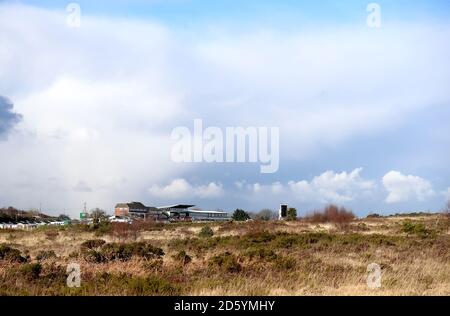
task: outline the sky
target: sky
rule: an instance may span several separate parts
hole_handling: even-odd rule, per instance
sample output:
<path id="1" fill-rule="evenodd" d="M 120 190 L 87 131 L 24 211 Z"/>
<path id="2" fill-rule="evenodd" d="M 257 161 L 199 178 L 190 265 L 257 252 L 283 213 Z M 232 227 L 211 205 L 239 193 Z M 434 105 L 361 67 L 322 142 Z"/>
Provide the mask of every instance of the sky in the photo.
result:
<path id="1" fill-rule="evenodd" d="M 76 218 L 86 202 L 89 209 L 100 207 L 111 213 L 117 202 L 140 201 L 149 206 L 188 203 L 206 209 L 257 211 L 264 208 L 277 209 L 282 202 L 297 208 L 300 216 L 333 202 L 351 209 L 359 216 L 375 213 L 386 214 L 417 211 L 439 211 L 450 197 L 450 88 L 450 3 L 446 1 L 378 1 L 380 27 L 372 27 L 367 21 L 372 12 L 367 11 L 368 1 L 290 1 L 286 0 L 208 1 L 193 0 L 77 1 L 80 11 L 79 25 L 73 25 L 74 11 L 66 9 L 70 1 L 7 1 L 0 2 L 0 207 L 13 206 L 22 209 L 41 209 L 50 214 L 66 213 Z M 173 145 L 172 131 L 179 126 L 194 130 L 194 119 L 201 119 L 205 127 L 274 127 L 279 128 L 279 169 L 273 173 L 260 173 L 260 163 L 176 163 L 171 156 Z"/>

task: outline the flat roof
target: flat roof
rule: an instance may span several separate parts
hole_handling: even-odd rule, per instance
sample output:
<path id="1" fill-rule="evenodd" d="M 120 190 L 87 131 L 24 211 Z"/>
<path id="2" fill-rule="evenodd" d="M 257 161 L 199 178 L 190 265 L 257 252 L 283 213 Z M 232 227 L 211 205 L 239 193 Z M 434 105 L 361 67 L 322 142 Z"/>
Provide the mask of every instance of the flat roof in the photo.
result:
<path id="1" fill-rule="evenodd" d="M 181 211 L 181 212 L 201 214 L 228 214 L 228 212 L 216 211 L 211 211 L 195 210 L 184 210 L 186 211 Z"/>
<path id="2" fill-rule="evenodd" d="M 160 209 L 168 209 L 172 208 L 185 209 L 195 206 L 196 205 L 180 204 L 175 204 L 177 205 L 161 206 L 157 208 Z"/>

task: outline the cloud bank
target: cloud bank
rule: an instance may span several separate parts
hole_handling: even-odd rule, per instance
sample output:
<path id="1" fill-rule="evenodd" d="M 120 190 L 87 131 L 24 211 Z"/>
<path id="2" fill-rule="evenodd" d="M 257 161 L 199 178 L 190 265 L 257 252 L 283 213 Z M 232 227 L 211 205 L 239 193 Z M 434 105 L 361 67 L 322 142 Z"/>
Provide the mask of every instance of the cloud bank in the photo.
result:
<path id="1" fill-rule="evenodd" d="M 351 147 L 346 160 L 360 159 L 349 167 L 340 167 L 332 155 L 317 162 L 319 171 L 306 178 L 305 162 L 314 162 L 325 151 L 351 144 L 352 140 L 374 137 L 397 129 L 412 115 L 420 115 L 450 100 L 448 85 L 450 81 L 450 25 L 446 23 L 393 23 L 375 31 L 360 25 L 325 26 L 319 29 L 297 28 L 286 33 L 283 28 L 256 26 L 238 32 L 219 25 L 184 30 L 150 20 L 83 15 L 81 28 L 67 28 L 65 12 L 14 4 L 2 3 L 0 7 L 0 93 L 14 100 L 16 110 L 24 116 L 19 131 L 0 143 L 0 150 L 17 154 L 1 157 L 0 172 L 5 180 L 0 183 L 0 205 L 12 205 L 23 208 L 37 207 L 40 203 L 51 212 L 77 214 L 85 201 L 89 206 L 111 210 L 116 202 L 138 200 L 151 204 L 185 198 L 208 207 L 232 208 L 241 204 L 276 206 L 282 199 L 300 203 L 311 200 L 312 206 L 328 202 L 353 203 L 357 210 L 379 207 L 385 197 L 378 187 L 378 181 L 363 179 L 360 168 L 345 172 L 331 170 L 350 170 L 360 165 L 376 179 L 388 170 L 400 168 L 380 161 L 368 166 L 369 157 L 358 147 Z M 208 126 L 280 126 L 280 173 L 269 179 L 260 176 L 258 171 L 241 172 L 241 166 L 176 164 L 170 160 L 172 128 L 191 125 L 194 118 L 201 118 Z M 427 180 L 389 172 L 381 184 L 388 192 L 387 203 L 431 199 L 433 190 Z M 15 125 L 10 106 L 0 105 L 1 125 L 7 112 L 6 131 Z M 378 150 L 390 155 L 381 141 Z M 402 172 L 416 173 L 413 166 Z M 376 176 L 373 170 L 383 170 Z M 237 181 L 242 189 L 233 186 Z"/>
<path id="2" fill-rule="evenodd" d="M 204 199 L 213 198 L 218 198 L 224 196 L 224 191 L 222 185 L 219 183 L 212 182 L 206 185 L 193 186 L 186 180 L 181 178 L 173 180 L 170 184 L 165 186 L 161 187 L 157 185 L 152 186 L 149 190 L 150 194 L 159 198 L 168 199 L 176 199 L 183 198 L 187 199 L 198 198 Z"/>
<path id="3" fill-rule="evenodd" d="M 398 171 L 391 171 L 382 177 L 382 181 L 385 188 L 389 193 L 385 201 L 388 203 L 396 203 L 410 200 L 411 199 L 416 199 L 422 201 L 434 195 L 435 193 L 430 182 L 420 177 L 411 175 L 405 175 Z"/>
<path id="4" fill-rule="evenodd" d="M 9 133 L 12 129 L 22 118 L 20 114 L 13 112 L 13 103 L 5 97 L 4 97 L 0 95 L 0 137 L 5 136 Z"/>

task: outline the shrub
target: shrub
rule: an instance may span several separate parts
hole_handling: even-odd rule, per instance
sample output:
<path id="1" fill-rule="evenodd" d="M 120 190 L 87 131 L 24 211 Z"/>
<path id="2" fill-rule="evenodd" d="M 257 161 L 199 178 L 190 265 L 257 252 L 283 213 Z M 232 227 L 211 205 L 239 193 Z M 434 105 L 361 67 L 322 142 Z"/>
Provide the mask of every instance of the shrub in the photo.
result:
<path id="1" fill-rule="evenodd" d="M 95 231 L 95 236 L 102 236 L 111 232 L 112 228 L 112 226 L 110 222 L 102 221 L 93 225 L 93 227 Z"/>
<path id="2" fill-rule="evenodd" d="M 232 273 L 236 273 L 241 271 L 242 269 L 241 265 L 239 264 L 235 255 L 229 252 L 225 252 L 223 253 L 215 256 L 210 259 L 209 264 L 212 267 L 216 267 L 224 271 Z"/>
<path id="3" fill-rule="evenodd" d="M 98 248 L 102 246 L 106 243 L 104 240 L 100 239 L 91 239 L 93 240 L 88 240 L 82 243 L 81 246 L 82 247 L 88 249 L 94 249 Z"/>
<path id="4" fill-rule="evenodd" d="M 133 250 L 132 252 L 134 256 L 135 255 L 142 257 L 146 259 L 159 258 L 163 256 L 164 256 L 164 251 L 160 248 L 154 246 L 148 243 L 144 242 L 137 242 L 139 243 L 134 243 L 130 244 Z"/>
<path id="5" fill-rule="evenodd" d="M 95 250 L 89 250 L 83 253 L 85 254 L 83 255 L 84 259 L 88 262 L 97 263 L 102 263 L 107 262 L 107 258 L 100 252 Z"/>
<path id="6" fill-rule="evenodd" d="M 27 261 L 27 258 L 23 257 L 21 254 L 20 250 L 16 249 L 4 244 L 0 245 L 0 260 L 3 260 L 11 262 L 17 262 L 22 263 Z"/>
<path id="7" fill-rule="evenodd" d="M 277 254 L 272 250 L 264 248 L 250 248 L 252 249 L 248 249 L 245 253 L 245 256 L 249 257 L 250 260 L 256 259 L 261 260 L 271 261 L 277 259 Z"/>
<path id="8" fill-rule="evenodd" d="M 53 230 L 49 230 L 45 232 L 46 238 L 49 240 L 54 240 L 58 237 L 59 233 L 58 231 L 51 229 Z"/>
<path id="9" fill-rule="evenodd" d="M 161 259 L 157 259 L 155 260 L 151 260 L 144 263 L 144 268 L 151 271 L 157 271 L 161 269 L 162 269 L 163 265 L 163 260 Z"/>
<path id="10" fill-rule="evenodd" d="M 287 214 L 287 220 L 288 220 L 292 221 L 297 219 L 297 210 L 294 208 L 289 208 Z"/>
<path id="11" fill-rule="evenodd" d="M 49 251 L 44 250 L 40 250 L 36 257 L 36 260 L 45 260 L 57 257 L 54 251 L 52 250 L 47 250 Z"/>
<path id="12" fill-rule="evenodd" d="M 134 255 L 142 258 L 149 259 L 161 258 L 164 254 L 163 250 L 150 244 L 146 242 L 136 242 L 134 243 L 109 243 L 103 245 L 99 250 L 89 249 L 88 251 L 84 250 L 84 259 L 90 262 L 100 263 L 115 260 L 127 261 L 131 259 Z"/>
<path id="13" fill-rule="evenodd" d="M 291 270 L 296 267 L 297 263 L 296 259 L 292 257 L 278 257 L 275 262 L 275 266 L 277 269 L 284 270 Z"/>
<path id="14" fill-rule="evenodd" d="M 42 270 L 42 265 L 39 263 L 29 263 L 31 264 L 27 264 L 21 267 L 21 271 L 24 276 L 29 279 L 36 279 L 39 277 Z"/>
<path id="15" fill-rule="evenodd" d="M 241 209 L 236 209 L 233 214 L 232 217 L 233 220 L 238 221 L 245 221 L 249 219 L 250 219 L 250 217 L 248 213 Z"/>
<path id="16" fill-rule="evenodd" d="M 426 228 L 423 223 L 414 223 L 410 221 L 407 221 L 403 222 L 401 231 L 408 234 L 413 234 L 421 236 L 427 236 L 431 234 L 431 231 L 427 229 Z"/>
<path id="17" fill-rule="evenodd" d="M 330 223 L 341 224 L 341 225 L 350 223 L 356 216 L 352 212 L 348 210 L 343 207 L 340 208 L 334 205 L 330 205 L 326 207 L 321 211 L 314 211 L 313 214 L 304 217 L 304 221 L 305 220 L 312 223 Z"/>
<path id="18" fill-rule="evenodd" d="M 213 230 L 208 226 L 204 226 L 199 233 L 199 237 L 205 238 L 210 237 L 212 237 L 214 234 Z"/>
<path id="19" fill-rule="evenodd" d="M 192 260 L 192 258 L 183 250 L 181 251 L 180 251 L 175 255 L 173 257 L 174 260 L 181 263 L 183 266 L 189 264 Z"/>

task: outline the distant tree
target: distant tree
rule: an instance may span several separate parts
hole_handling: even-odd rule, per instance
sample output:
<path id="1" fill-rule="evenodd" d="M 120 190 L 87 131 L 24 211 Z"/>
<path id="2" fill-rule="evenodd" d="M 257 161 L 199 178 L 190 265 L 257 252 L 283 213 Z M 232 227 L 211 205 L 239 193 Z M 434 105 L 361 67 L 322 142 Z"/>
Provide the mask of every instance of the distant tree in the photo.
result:
<path id="1" fill-rule="evenodd" d="M 296 208 L 289 208 L 287 214 L 287 220 L 296 220 L 297 218 L 297 212 Z"/>
<path id="2" fill-rule="evenodd" d="M 91 211 L 90 216 L 93 220 L 94 223 L 98 223 L 102 220 L 106 218 L 107 216 L 105 211 L 98 208 L 96 208 Z"/>
<path id="3" fill-rule="evenodd" d="M 64 214 L 60 214 L 57 219 L 60 221 L 63 221 L 70 220 L 70 217 L 69 216 Z"/>
<path id="4" fill-rule="evenodd" d="M 272 220 L 277 218 L 277 214 L 273 210 L 267 209 L 263 209 L 254 215 L 254 219 L 266 221 Z"/>
<path id="5" fill-rule="evenodd" d="M 249 219 L 250 219 L 250 217 L 248 213 L 241 209 L 236 209 L 233 214 L 232 217 L 233 220 L 238 221 L 245 221 Z"/>

